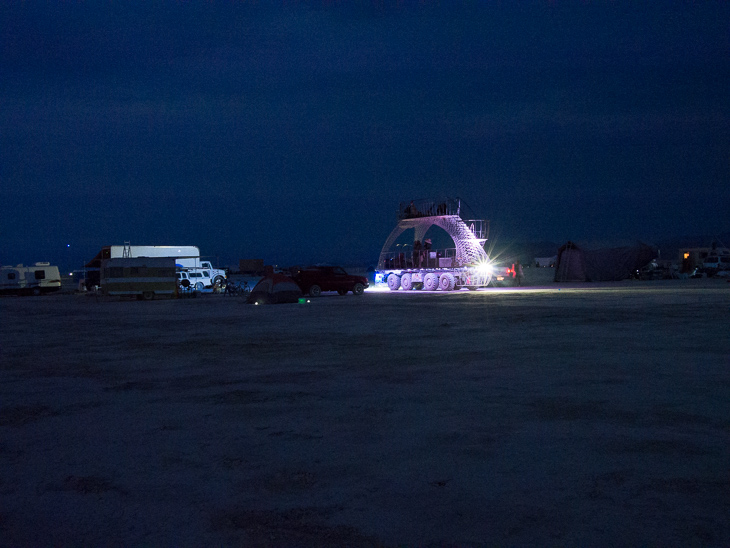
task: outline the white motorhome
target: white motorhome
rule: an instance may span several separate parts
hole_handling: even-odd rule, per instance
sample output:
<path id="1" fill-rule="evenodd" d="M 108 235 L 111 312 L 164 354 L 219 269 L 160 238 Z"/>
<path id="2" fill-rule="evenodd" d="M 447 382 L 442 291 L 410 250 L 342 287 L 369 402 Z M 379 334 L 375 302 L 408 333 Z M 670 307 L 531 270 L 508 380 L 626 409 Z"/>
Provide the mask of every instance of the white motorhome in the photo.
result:
<path id="1" fill-rule="evenodd" d="M 61 277 L 58 267 L 52 266 L 47 262 L 38 262 L 31 266 L 24 266 L 20 264 L 16 266 L 6 266 L 0 267 L 0 293 L 5 294 L 30 295 L 39 295 L 60 290 L 61 288 Z"/>

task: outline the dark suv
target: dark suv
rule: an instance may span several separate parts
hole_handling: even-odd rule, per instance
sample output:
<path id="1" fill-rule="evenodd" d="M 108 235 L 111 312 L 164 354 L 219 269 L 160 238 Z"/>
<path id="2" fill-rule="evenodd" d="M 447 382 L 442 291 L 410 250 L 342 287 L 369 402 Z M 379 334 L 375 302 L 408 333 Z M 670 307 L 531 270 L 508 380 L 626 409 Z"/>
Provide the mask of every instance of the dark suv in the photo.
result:
<path id="1" fill-rule="evenodd" d="M 365 277 L 352 275 L 347 274 L 343 268 L 336 266 L 310 266 L 299 270 L 294 273 L 293 278 L 299 286 L 303 293 L 308 293 L 311 297 L 316 297 L 320 295 L 322 291 L 336 291 L 341 295 L 345 295 L 349 290 L 355 295 L 362 295 L 364 289 L 368 287 L 368 282 Z"/>

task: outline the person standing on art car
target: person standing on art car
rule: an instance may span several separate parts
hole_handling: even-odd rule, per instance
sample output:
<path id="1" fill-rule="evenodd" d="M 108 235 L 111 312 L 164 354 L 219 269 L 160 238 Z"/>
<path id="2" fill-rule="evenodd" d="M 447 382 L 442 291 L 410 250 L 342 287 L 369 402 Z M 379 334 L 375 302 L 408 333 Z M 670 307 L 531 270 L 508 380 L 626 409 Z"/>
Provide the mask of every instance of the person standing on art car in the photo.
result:
<path id="1" fill-rule="evenodd" d="M 517 286 L 521 286 L 524 279 L 524 273 L 523 268 L 520 261 L 516 261 L 513 266 L 512 271 L 513 269 L 514 283 Z"/>
<path id="2" fill-rule="evenodd" d="M 423 244 L 423 248 L 424 250 L 423 254 L 425 258 L 427 268 L 429 265 L 430 255 L 430 251 L 432 247 L 432 243 L 431 239 L 425 239 Z"/>
<path id="3" fill-rule="evenodd" d="M 415 268 L 420 268 L 421 260 L 422 249 L 422 245 L 420 240 L 415 240 L 413 246 L 413 263 Z"/>

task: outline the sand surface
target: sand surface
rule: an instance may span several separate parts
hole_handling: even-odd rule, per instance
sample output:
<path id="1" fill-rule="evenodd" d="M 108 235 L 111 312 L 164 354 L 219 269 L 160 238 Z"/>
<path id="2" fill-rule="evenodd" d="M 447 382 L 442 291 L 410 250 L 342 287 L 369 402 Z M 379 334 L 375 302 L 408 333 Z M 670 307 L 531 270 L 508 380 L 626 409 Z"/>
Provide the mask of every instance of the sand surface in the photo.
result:
<path id="1" fill-rule="evenodd" d="M 730 284 L 718 279 L 596 284 L 441 294 L 367 293 L 361 297 L 326 295 L 305 305 L 251 306 L 236 298 L 209 295 L 196 299 L 144 302 L 106 301 L 79 295 L 0 299 L 0 546 L 204 546 L 346 546 L 615 545 L 730 546 Z"/>

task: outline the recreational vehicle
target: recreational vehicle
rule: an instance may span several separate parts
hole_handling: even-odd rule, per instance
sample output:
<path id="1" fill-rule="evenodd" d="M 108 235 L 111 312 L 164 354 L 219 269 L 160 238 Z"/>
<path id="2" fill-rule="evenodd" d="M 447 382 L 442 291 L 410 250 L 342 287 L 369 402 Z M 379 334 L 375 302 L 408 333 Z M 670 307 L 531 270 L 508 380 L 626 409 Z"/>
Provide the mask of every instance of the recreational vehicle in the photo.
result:
<path id="1" fill-rule="evenodd" d="M 61 288 L 61 279 L 58 267 L 52 266 L 47 262 L 38 262 L 31 266 L 24 266 L 20 264 L 16 266 L 6 266 L 0 267 L 0 293 L 5 294 L 30 295 L 39 295 L 60 290 Z"/>
<path id="2" fill-rule="evenodd" d="M 102 293 L 111 296 L 135 296 L 140 299 L 151 300 L 158 296 L 173 297 L 177 296 L 177 285 L 175 259 L 170 257 L 154 257 L 150 258 L 119 258 L 103 260 L 101 264 L 100 276 Z"/>
<path id="3" fill-rule="evenodd" d="M 209 287 L 215 283 L 222 284 L 226 278 L 225 271 L 213 268 L 210 261 L 201 261 L 199 248 L 195 246 L 155 246 L 127 245 L 115 245 L 103 247 L 94 259 L 85 266 L 89 269 L 100 268 L 100 262 L 108 259 L 135 258 L 161 258 L 165 257 L 174 259 L 175 265 L 178 269 L 184 269 L 189 272 L 199 272 L 203 275 L 203 270 L 208 271 L 201 277 L 207 277 L 211 279 Z"/>

